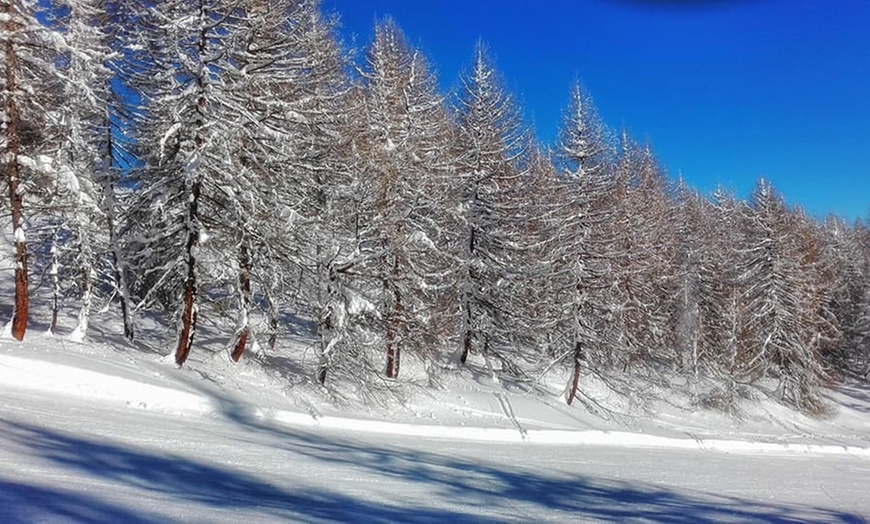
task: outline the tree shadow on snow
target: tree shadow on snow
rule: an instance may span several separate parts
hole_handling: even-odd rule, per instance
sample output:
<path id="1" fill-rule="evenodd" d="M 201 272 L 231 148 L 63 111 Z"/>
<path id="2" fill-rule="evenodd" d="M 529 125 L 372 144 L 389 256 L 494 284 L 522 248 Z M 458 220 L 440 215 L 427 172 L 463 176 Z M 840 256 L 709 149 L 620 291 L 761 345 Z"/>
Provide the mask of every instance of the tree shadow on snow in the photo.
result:
<path id="1" fill-rule="evenodd" d="M 524 469 L 506 464 L 492 464 L 483 459 L 468 460 L 451 456 L 397 447 L 361 444 L 320 432 L 297 431 L 274 425 L 257 417 L 254 408 L 200 384 L 198 389 L 211 397 L 225 419 L 248 431 L 260 442 L 280 449 L 291 456 L 296 454 L 327 463 L 356 468 L 361 478 L 392 479 L 424 485 L 437 497 L 436 507 L 454 507 L 456 511 L 432 510 L 419 507 L 375 505 L 338 494 L 294 492 L 291 498 L 284 492 L 243 485 L 257 480 L 244 477 L 225 479 L 229 484 L 243 482 L 242 502 L 264 495 L 267 501 L 285 501 L 294 504 L 301 503 L 328 506 L 337 502 L 353 510 L 334 514 L 327 511 L 300 514 L 305 517 L 374 522 L 433 522 L 451 519 L 460 522 L 535 520 L 560 514 L 566 520 L 610 520 L 640 519 L 655 522 L 686 523 L 722 521 L 796 523 L 801 522 L 856 523 L 866 521 L 860 516 L 830 509 L 759 502 L 751 500 L 696 492 L 689 494 L 661 488 L 642 482 L 629 482 Z M 232 488 L 212 485 L 216 490 L 215 499 L 222 499 Z"/>
<path id="2" fill-rule="evenodd" d="M 602 520 L 619 522 L 629 520 L 676 523 L 719 522 L 723 521 L 789 523 L 821 522 L 863 523 L 864 519 L 858 515 L 822 508 L 788 506 L 697 492 L 689 494 L 661 488 L 642 482 L 630 482 L 553 472 L 549 474 L 507 465 L 488 463 L 483 459 L 473 461 L 432 453 L 385 447 L 363 446 L 337 439 L 326 438 L 321 434 L 293 433 L 287 447 L 297 453 L 331 463 L 350 464 L 367 471 L 369 475 L 400 478 L 404 481 L 425 484 L 432 487 L 440 499 L 469 508 L 478 508 L 488 516 L 497 515 L 497 521 L 533 521 L 545 514 L 549 520 L 560 514 L 560 520 Z"/>
<path id="3" fill-rule="evenodd" d="M 870 389 L 868 386 L 869 382 L 862 377 L 855 375 L 844 377 L 839 385 L 835 386 L 837 390 L 848 400 L 845 402 L 834 400 L 833 403 L 841 403 L 847 407 L 862 413 L 870 413 Z"/>
<path id="4" fill-rule="evenodd" d="M 362 521 L 373 523 L 402 522 L 435 523 L 454 521 L 489 523 L 491 519 L 470 517 L 459 513 L 423 507 L 396 507 L 370 502 L 327 490 L 308 487 L 279 487 L 243 472 L 200 462 L 178 455 L 153 453 L 129 448 L 112 443 L 98 442 L 26 424 L 0 421 L 0 436 L 30 449 L 33 453 L 59 467 L 84 473 L 92 478 L 147 492 L 155 496 L 197 505 L 191 512 L 204 516 L 203 510 L 213 509 L 234 510 L 250 510 L 273 517 L 277 520 L 313 522 L 339 522 Z M 135 510 L 121 508 L 99 498 L 0 480 L 0 521 L 13 523 L 37 520 L 69 519 L 78 522 L 103 523 L 129 522 L 136 523 L 165 521 L 170 515 L 148 519 Z M 35 508 L 43 499 L 45 504 Z"/>
<path id="5" fill-rule="evenodd" d="M 0 521 L 6 524 L 29 524 L 35 522 L 57 521 L 85 523 L 99 523 L 122 522 L 128 524 L 146 524 L 163 522 L 165 519 L 132 511 L 128 508 L 120 507 L 94 497 L 72 491 L 57 489 L 0 479 Z"/>

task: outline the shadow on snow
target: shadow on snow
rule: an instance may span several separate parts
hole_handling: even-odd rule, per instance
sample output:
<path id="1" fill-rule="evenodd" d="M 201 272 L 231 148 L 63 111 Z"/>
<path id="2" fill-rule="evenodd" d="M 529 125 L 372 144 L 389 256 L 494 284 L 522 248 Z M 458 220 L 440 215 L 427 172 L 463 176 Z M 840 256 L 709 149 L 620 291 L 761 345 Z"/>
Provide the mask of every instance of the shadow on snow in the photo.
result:
<path id="1" fill-rule="evenodd" d="M 119 485 L 126 489 L 142 490 L 154 497 L 186 502 L 197 506 L 192 512 L 201 516 L 210 509 L 239 510 L 249 509 L 278 519 L 309 522 L 354 521 L 364 520 L 371 523 L 404 522 L 434 523 L 460 519 L 466 520 L 466 516 L 452 512 L 426 508 L 393 507 L 357 499 L 341 494 L 308 487 L 276 486 L 243 472 L 196 461 L 177 455 L 152 453 L 128 448 L 112 443 L 101 443 L 25 424 L 2 421 L 0 425 L 2 437 L 28 447 L 37 455 L 60 467 L 85 473 L 91 478 Z M 112 505 L 110 493 L 105 500 L 62 490 L 0 479 L 0 521 L 7 523 L 22 523 L 60 518 L 89 523 L 130 522 L 134 523 L 165 522 L 170 515 L 155 517 L 144 515 L 139 510 Z M 493 522 L 487 518 L 467 518 L 472 522 Z"/>
<path id="2" fill-rule="evenodd" d="M 690 523 L 709 521 L 818 522 L 865 522 L 860 516 L 821 508 L 785 506 L 711 494 L 689 495 L 645 484 L 534 471 L 395 447 L 359 444 L 322 433 L 317 434 L 276 427 L 254 417 L 251 408 L 199 384 L 197 388 L 209 394 L 225 418 L 249 433 L 251 442 L 280 449 L 291 462 L 294 454 L 325 463 L 357 468 L 363 478 L 392 479 L 424 486 L 438 502 L 415 505 L 398 497 L 392 504 L 373 502 L 341 493 L 304 486 L 277 485 L 227 466 L 204 463 L 183 456 L 136 449 L 109 442 L 100 442 L 26 424 L 0 421 L 0 438 L 9 440 L 58 467 L 81 472 L 92 478 L 164 498 L 198 505 L 197 511 L 247 509 L 283 520 L 302 520 L 307 522 L 362 521 L 373 523 L 500 522 L 540 518 L 625 520 L 640 519 L 657 522 Z M 0 480 L 0 521 L 15 523 L 54 517 L 86 522 L 153 522 L 159 519 L 112 505 L 110 496 L 103 500 L 70 492 Z"/>

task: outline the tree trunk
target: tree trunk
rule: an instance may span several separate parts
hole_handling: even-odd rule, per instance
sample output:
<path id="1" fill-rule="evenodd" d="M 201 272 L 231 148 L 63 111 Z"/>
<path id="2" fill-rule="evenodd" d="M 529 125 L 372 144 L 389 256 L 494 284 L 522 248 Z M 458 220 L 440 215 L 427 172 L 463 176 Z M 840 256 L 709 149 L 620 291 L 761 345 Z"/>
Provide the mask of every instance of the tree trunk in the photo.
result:
<path id="1" fill-rule="evenodd" d="M 270 351 L 274 351 L 277 341 L 279 326 L 279 312 L 277 306 L 277 302 L 272 291 L 266 289 L 266 298 L 269 304 L 268 316 L 269 336 L 267 343 Z"/>
<path id="2" fill-rule="evenodd" d="M 317 379 L 320 384 L 324 385 L 326 380 L 329 366 L 329 362 L 328 353 L 331 349 L 333 333 L 332 316 L 332 305 L 331 303 L 326 306 L 326 310 L 322 317 L 319 325 L 320 349 L 320 360 L 317 372 Z"/>
<path id="3" fill-rule="evenodd" d="M 122 314 L 124 329 L 124 337 L 131 342 L 135 339 L 135 330 L 131 312 L 129 307 L 130 301 L 129 289 L 121 262 L 118 250 L 113 247 L 112 256 L 114 268 L 114 278 L 120 294 L 120 305 Z"/>
<path id="4" fill-rule="evenodd" d="M 78 324 L 70 336 L 72 340 L 82 341 L 86 335 L 88 329 L 92 303 L 92 274 L 89 262 L 84 265 L 86 266 L 81 269 L 82 305 L 79 313 Z"/>
<path id="5" fill-rule="evenodd" d="M 399 359 L 398 349 L 395 343 L 395 332 L 393 328 L 388 325 L 386 331 L 387 360 L 386 369 L 386 376 L 389 378 L 396 378 L 398 371 L 398 357 Z"/>
<path id="6" fill-rule="evenodd" d="M 566 401 L 567 405 L 571 405 L 575 399 L 579 384 L 579 380 L 581 372 L 582 348 L 580 342 L 576 340 L 575 344 L 574 357 L 574 367 L 572 380 Z"/>
<path id="7" fill-rule="evenodd" d="M 393 296 L 393 302 L 391 310 L 387 317 L 386 334 L 387 358 L 387 363 L 386 374 L 388 378 L 397 378 L 399 371 L 401 349 L 397 340 L 397 333 L 403 321 L 404 314 L 404 308 L 400 291 L 394 280 L 388 280 L 385 282 L 385 286 Z M 393 267 L 393 279 L 399 279 L 399 262 L 397 257 Z"/>
<path id="8" fill-rule="evenodd" d="M 11 330 L 12 336 L 19 341 L 23 340 L 27 327 L 29 303 L 26 239 L 24 229 L 23 202 L 20 181 L 19 157 L 21 144 L 20 139 L 20 121 L 15 101 L 15 94 L 18 90 L 16 78 L 17 59 L 12 39 L 8 38 L 6 44 L 6 91 L 7 95 L 6 160 L 6 179 L 9 192 L 13 233 L 15 270 L 14 269 L 15 289 L 15 299 Z M 7 18 L 3 29 L 10 35 L 17 29 L 12 21 L 13 11 L 10 2 L 3 2 L 3 13 Z"/>
<path id="9" fill-rule="evenodd" d="M 239 272 L 240 314 L 239 325 L 231 357 L 234 362 L 238 362 L 243 354 L 245 350 L 250 331 L 249 316 L 251 301 L 250 266 L 250 258 L 246 247 L 244 244 L 240 246 L 239 257 Z"/>
<path id="10" fill-rule="evenodd" d="M 181 331 L 176 352 L 175 360 L 178 365 L 183 365 L 189 354 L 194 338 L 197 318 L 196 303 L 197 294 L 196 283 L 196 251 L 199 244 L 199 233 L 197 224 L 198 214 L 198 207 L 201 189 L 201 182 L 198 178 L 193 184 L 191 190 L 191 199 L 188 211 L 187 241 L 186 245 L 187 265 L 187 275 L 185 283 L 183 298 L 183 306 L 181 320 Z"/>
<path id="11" fill-rule="evenodd" d="M 207 81 L 205 63 L 208 40 L 207 29 L 208 22 L 204 3 L 200 0 L 199 7 L 200 27 L 198 45 L 198 58 L 201 66 L 197 79 L 198 98 L 197 103 L 197 117 L 195 123 L 196 131 L 194 137 L 194 157 L 189 160 L 187 176 L 193 176 L 188 212 L 186 253 L 187 259 L 187 273 L 184 290 L 181 320 L 181 331 L 175 358 L 176 362 L 180 367 L 186 361 L 192 346 L 195 334 L 197 315 L 196 255 L 199 245 L 199 204 L 202 186 L 202 177 L 199 166 L 205 143 L 203 132 L 205 127 L 207 103 L 206 94 Z"/>
<path id="12" fill-rule="evenodd" d="M 51 308 L 51 319 L 49 328 L 49 332 L 52 336 L 57 334 L 57 327 L 59 311 L 59 299 L 60 291 L 59 276 L 58 243 L 58 229 L 60 228 L 55 227 L 52 236 L 50 251 L 50 259 L 49 274 L 51 282 L 52 297 Z"/>
<path id="13" fill-rule="evenodd" d="M 468 356 L 471 350 L 472 342 L 472 336 L 473 334 L 470 328 L 466 328 L 463 339 L 463 351 L 460 357 L 460 361 L 462 364 L 466 363 Z M 466 313 L 467 321 L 471 315 L 470 316 L 470 311 L 467 311 Z"/>
<path id="14" fill-rule="evenodd" d="M 335 276 L 331 265 L 328 270 L 328 279 L 325 291 L 325 296 L 327 303 L 321 315 L 318 328 L 320 341 L 320 361 L 317 373 L 317 379 L 320 384 L 324 386 L 326 380 L 329 367 L 330 353 L 333 349 L 336 342 L 335 326 L 335 302 L 334 298 L 335 290 Z"/>
<path id="15" fill-rule="evenodd" d="M 107 114 L 104 123 L 106 134 L 106 151 L 108 171 L 103 178 L 103 210 L 106 214 L 113 269 L 114 282 L 120 297 L 120 304 L 124 329 L 124 337 L 129 341 L 133 342 L 135 334 L 130 308 L 130 296 L 121 251 L 118 242 L 115 220 L 115 183 L 114 178 L 115 174 L 114 143 L 111 120 Z M 107 87 L 111 90 L 111 85 L 107 83 Z"/>
<path id="16" fill-rule="evenodd" d="M 400 364 L 401 351 L 399 346 L 396 342 L 395 329 L 388 329 L 387 334 L 387 366 L 386 373 L 388 378 L 395 378 L 398 376 Z"/>

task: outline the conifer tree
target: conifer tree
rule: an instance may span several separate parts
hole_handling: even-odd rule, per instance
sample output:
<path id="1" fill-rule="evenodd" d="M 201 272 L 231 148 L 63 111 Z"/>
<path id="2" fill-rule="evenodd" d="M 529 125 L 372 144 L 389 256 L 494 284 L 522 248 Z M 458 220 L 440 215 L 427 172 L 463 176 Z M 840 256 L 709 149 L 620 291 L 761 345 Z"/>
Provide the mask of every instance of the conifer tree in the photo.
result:
<path id="1" fill-rule="evenodd" d="M 668 346 L 668 322 L 673 314 L 673 276 L 672 272 L 675 244 L 672 223 L 672 205 L 666 178 L 651 150 L 640 146 L 623 134 L 620 155 L 615 165 L 613 190 L 611 194 L 616 211 L 610 225 L 614 246 L 610 256 L 614 280 L 614 327 L 617 331 L 615 349 L 610 361 L 626 370 L 633 364 L 650 364 L 657 359 L 669 360 L 674 357 Z"/>
<path id="2" fill-rule="evenodd" d="M 743 290 L 740 284 L 738 264 L 741 244 L 740 218 L 744 204 L 729 193 L 720 189 L 713 193 L 710 204 L 702 214 L 700 263 L 698 308 L 700 319 L 699 345 L 702 351 L 699 355 L 699 365 L 726 380 L 725 390 L 719 398 L 711 399 L 722 408 L 730 410 L 735 406 L 738 394 L 738 386 L 745 376 L 740 365 L 745 360 L 746 344 L 745 335 L 746 311 L 742 300 Z"/>
<path id="3" fill-rule="evenodd" d="M 554 359 L 569 363 L 572 370 L 566 401 L 570 405 L 576 396 L 583 365 L 598 366 L 610 343 L 608 321 L 611 311 L 610 297 L 611 279 L 607 256 L 612 248 L 608 231 L 614 212 L 607 197 L 610 189 L 612 169 L 612 143 L 590 97 L 578 82 L 572 88 L 555 153 L 557 195 L 551 195 L 547 200 L 555 205 L 548 219 L 546 242 L 542 246 L 542 288 L 547 290 L 545 299 L 553 306 L 553 339 L 549 342 L 558 346 Z"/>
<path id="4" fill-rule="evenodd" d="M 113 73 L 109 66 L 113 55 L 111 18 L 105 11 L 105 2 L 94 0 L 67 0 L 58 10 L 65 14 L 56 21 L 65 41 L 64 51 L 57 63 L 63 79 L 62 137 L 54 163 L 58 178 L 52 197 L 54 201 L 50 210 L 51 271 L 55 289 L 51 331 L 55 331 L 57 319 L 57 297 L 60 285 L 58 271 L 66 273 L 81 302 L 77 324 L 70 335 L 73 340 L 81 340 L 87 333 L 92 304 L 102 270 L 117 270 L 114 264 L 104 265 L 105 254 L 117 252 L 117 247 L 112 247 L 114 221 L 113 196 L 107 193 L 117 172 L 112 172 L 113 157 L 117 153 L 112 145 L 115 131 L 109 118 Z M 125 326 L 130 322 L 125 317 Z"/>
<path id="5" fill-rule="evenodd" d="M 442 97 L 437 93 L 437 80 L 424 56 L 409 45 L 406 38 L 394 21 L 388 20 L 376 26 L 374 40 L 367 55 L 365 108 L 371 142 L 365 150 L 367 175 L 373 187 L 371 226 L 376 230 L 365 262 L 366 270 L 384 284 L 379 296 L 386 349 L 386 375 L 391 378 L 398 376 L 403 347 L 424 354 L 433 352 L 445 324 L 449 325 L 450 312 L 443 309 L 444 301 L 440 299 L 446 289 L 450 260 L 445 256 L 443 222 L 451 166 L 452 132 Z"/>
<path id="6" fill-rule="evenodd" d="M 747 309 L 747 335 L 751 359 L 743 365 L 755 380 L 766 376 L 778 379 L 783 400 L 799 408 L 814 411 L 820 409 L 818 389 L 825 376 L 818 354 L 818 338 L 812 310 L 805 293 L 809 268 L 802 263 L 794 215 L 785 205 L 782 198 L 767 181 L 762 179 L 758 183 L 753 193 L 745 224 L 746 229 L 743 259 L 740 264 L 740 280 L 745 292 L 742 299 Z"/>
<path id="7" fill-rule="evenodd" d="M 141 86 L 148 99 L 148 125 L 143 129 L 139 144 L 146 153 L 146 163 L 140 174 L 133 212 L 137 220 L 132 245 L 138 257 L 137 265 L 144 269 L 141 287 L 162 294 L 168 306 L 176 310 L 179 328 L 175 360 L 180 365 L 187 360 L 195 335 L 203 271 L 209 247 L 220 244 L 226 210 L 224 192 L 234 184 L 229 145 L 236 122 L 225 119 L 226 71 L 229 66 L 226 51 L 232 32 L 231 6 L 217 0 L 199 0 L 195 2 L 176 2 L 160 4 L 140 14 L 144 41 L 151 61 L 142 72 L 151 80 Z"/>
<path id="8" fill-rule="evenodd" d="M 463 75 L 457 105 L 458 135 L 458 175 L 463 183 L 463 230 L 459 236 L 461 265 L 458 278 L 461 350 L 460 361 L 464 363 L 472 351 L 479 351 L 488 359 L 489 351 L 511 339 L 511 315 L 515 313 L 508 305 L 507 282 L 509 270 L 518 254 L 518 234 L 526 222 L 520 202 L 523 179 L 528 175 L 529 141 L 518 107 L 505 88 L 483 45 L 478 44 L 470 71 Z"/>
<path id="9" fill-rule="evenodd" d="M 677 200 L 675 212 L 675 229 L 677 248 L 674 271 L 675 275 L 674 287 L 676 292 L 676 297 L 671 329 L 673 333 L 674 346 L 682 370 L 692 374 L 696 379 L 700 373 L 703 359 L 702 332 L 701 292 L 703 265 L 703 236 L 705 204 L 701 196 L 687 187 L 681 178 L 677 190 Z"/>
<path id="10" fill-rule="evenodd" d="M 57 177 L 53 159 L 60 147 L 63 123 L 61 110 L 63 102 L 64 80 L 58 68 L 65 46 L 64 38 L 58 33 L 53 6 L 32 0 L 11 1 L 5 0 L 0 4 L 1 25 L 0 40 L 3 72 L 1 125 L 4 179 L 11 219 L 15 289 L 12 320 L 9 326 L 12 337 L 23 341 L 27 327 L 29 307 L 28 247 L 26 229 L 40 201 L 50 196 Z"/>

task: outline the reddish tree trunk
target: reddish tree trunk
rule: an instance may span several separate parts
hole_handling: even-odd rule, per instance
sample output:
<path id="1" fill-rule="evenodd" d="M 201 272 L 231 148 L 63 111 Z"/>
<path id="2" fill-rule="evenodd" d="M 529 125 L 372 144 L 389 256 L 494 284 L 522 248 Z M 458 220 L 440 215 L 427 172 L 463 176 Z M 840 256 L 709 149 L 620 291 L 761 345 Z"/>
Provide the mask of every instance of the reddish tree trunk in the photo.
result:
<path id="1" fill-rule="evenodd" d="M 198 207 L 201 189 L 201 180 L 196 180 L 191 188 L 192 196 L 188 212 L 188 223 L 186 252 L 187 258 L 187 274 L 183 297 L 183 307 L 181 319 L 182 326 L 175 358 L 177 365 L 183 365 L 189 354 L 194 339 L 197 316 L 196 311 L 196 300 L 197 296 L 196 283 L 196 249 L 199 243 L 199 232 L 196 224 L 198 216 Z"/>
<path id="2" fill-rule="evenodd" d="M 248 316 L 250 307 L 251 299 L 250 268 L 250 260 L 247 249 L 244 245 L 241 245 L 239 255 L 239 283 L 241 298 L 241 305 L 244 325 L 240 326 L 240 330 L 237 335 L 234 348 L 231 354 L 231 358 L 235 362 L 239 361 L 245 350 L 249 334 L 249 325 Z"/>
<path id="3" fill-rule="evenodd" d="M 579 384 L 579 380 L 581 372 L 581 367 L 582 349 L 578 341 L 575 345 L 574 368 L 572 381 L 568 396 L 566 401 L 568 405 L 571 405 L 576 396 Z"/>
<path id="4" fill-rule="evenodd" d="M 17 88 L 16 75 L 17 59 L 11 37 L 6 41 L 6 79 L 7 105 L 6 154 L 7 158 L 6 169 L 6 179 L 9 192 L 14 243 L 14 260 L 15 298 L 11 334 L 16 340 L 23 340 L 27 327 L 29 303 L 26 241 L 24 234 L 23 202 L 20 187 L 20 171 L 18 161 L 21 145 L 19 133 L 19 117 L 15 101 L 15 95 Z M 11 19 L 13 6 L 8 2 L 4 2 L 3 12 L 8 18 L 3 30 L 9 35 L 16 29 Z"/>

